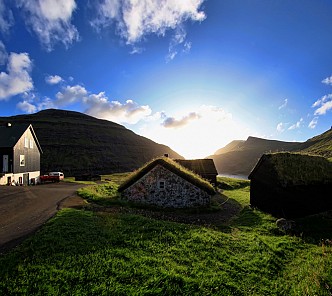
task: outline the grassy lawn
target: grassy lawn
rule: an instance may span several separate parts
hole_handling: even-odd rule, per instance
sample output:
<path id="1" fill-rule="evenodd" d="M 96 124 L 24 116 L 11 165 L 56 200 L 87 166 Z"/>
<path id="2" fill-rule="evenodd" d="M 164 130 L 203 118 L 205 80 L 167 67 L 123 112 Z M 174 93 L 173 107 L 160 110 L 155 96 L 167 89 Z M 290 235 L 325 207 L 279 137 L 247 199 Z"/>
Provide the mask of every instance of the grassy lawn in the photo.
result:
<path id="1" fill-rule="evenodd" d="M 224 192 L 231 202 L 241 204 L 242 211 L 228 223 L 226 227 L 205 227 L 159 220 L 126 213 L 113 213 L 68 209 L 62 210 L 39 231 L 10 253 L 0 256 L 0 295 L 332 295 L 332 244 L 325 239 L 332 239 L 332 235 L 329 230 L 332 225 L 331 217 L 323 215 L 303 219 L 298 221 L 304 228 L 304 233 L 298 236 L 284 235 L 275 226 L 275 218 L 249 207 L 249 184 L 243 184 L 239 181 L 224 179 L 225 183 L 231 183 Z M 116 183 L 96 185 L 84 192 L 88 200 L 108 199 L 116 195 Z"/>

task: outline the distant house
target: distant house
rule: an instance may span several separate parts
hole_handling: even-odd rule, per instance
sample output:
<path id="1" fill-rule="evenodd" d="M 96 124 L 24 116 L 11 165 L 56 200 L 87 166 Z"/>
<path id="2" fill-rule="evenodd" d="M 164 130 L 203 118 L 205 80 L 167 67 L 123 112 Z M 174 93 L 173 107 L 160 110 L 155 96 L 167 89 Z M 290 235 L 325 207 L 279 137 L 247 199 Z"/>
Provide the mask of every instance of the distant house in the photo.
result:
<path id="1" fill-rule="evenodd" d="M 194 172 L 210 182 L 211 184 L 216 185 L 217 181 L 217 177 L 218 173 L 214 163 L 213 159 L 198 159 L 190 160 L 176 159 L 175 161 L 181 165 L 182 166 Z"/>
<path id="2" fill-rule="evenodd" d="M 249 176 L 251 181 L 250 196 L 250 201 L 251 205 L 276 216 L 288 218 L 291 217 L 299 217 L 324 211 L 332 208 L 332 163 L 325 158 L 318 156 L 313 156 L 290 153 L 276 153 L 274 154 L 266 154 L 262 156 Z"/>
<path id="3" fill-rule="evenodd" d="M 206 206 L 210 204 L 210 198 L 215 192 L 213 186 L 208 182 L 171 159 L 165 157 L 158 158 L 150 162 L 132 174 L 118 189 L 128 201 L 138 202 L 163 207 L 182 208 L 200 206 Z"/>
<path id="4" fill-rule="evenodd" d="M 20 125 L 18 124 L 12 125 L 8 123 L 4 126 L 0 126 L 0 185 L 13 184 L 28 185 L 28 184 L 37 182 L 40 175 L 40 156 L 42 150 L 32 126 L 33 125 Z"/>

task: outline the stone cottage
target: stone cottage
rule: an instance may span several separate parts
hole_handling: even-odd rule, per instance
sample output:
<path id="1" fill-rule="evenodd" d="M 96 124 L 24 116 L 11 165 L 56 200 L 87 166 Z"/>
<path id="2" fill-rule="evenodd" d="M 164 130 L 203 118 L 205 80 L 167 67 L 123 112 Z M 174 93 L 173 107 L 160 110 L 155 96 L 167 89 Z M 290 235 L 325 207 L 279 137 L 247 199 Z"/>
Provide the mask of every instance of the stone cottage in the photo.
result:
<path id="1" fill-rule="evenodd" d="M 264 154 L 260 159 L 255 167 L 248 177 L 251 181 L 250 192 L 250 201 L 251 205 L 279 217 L 289 218 L 294 217 L 299 217 L 332 209 L 332 162 L 323 157 L 306 155 L 293 153 L 275 153 L 271 154 Z"/>
<path id="2" fill-rule="evenodd" d="M 153 205 L 161 207 L 182 208 L 205 206 L 209 205 L 211 196 L 215 193 L 213 186 L 208 182 L 199 176 L 180 165 L 174 161 L 166 157 L 161 157 L 150 162 L 132 174 L 119 188 L 119 192 L 121 192 L 123 197 L 132 202 L 136 202 Z"/>

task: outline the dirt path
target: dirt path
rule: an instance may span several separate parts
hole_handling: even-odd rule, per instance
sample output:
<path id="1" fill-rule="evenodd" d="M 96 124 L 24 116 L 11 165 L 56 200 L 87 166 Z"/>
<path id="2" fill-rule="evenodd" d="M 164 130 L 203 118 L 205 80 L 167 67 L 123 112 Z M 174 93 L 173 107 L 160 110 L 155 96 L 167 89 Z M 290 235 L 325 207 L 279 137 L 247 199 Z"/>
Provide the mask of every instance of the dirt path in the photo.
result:
<path id="1" fill-rule="evenodd" d="M 56 213 L 62 201 L 71 196 L 76 196 L 76 191 L 83 185 L 62 182 L 64 183 L 44 184 L 46 185 L 22 187 L 0 186 L 0 254 L 3 249 L 8 249 L 8 246 L 15 245 L 29 234 L 34 232 Z M 79 202 L 77 199 L 75 202 Z"/>

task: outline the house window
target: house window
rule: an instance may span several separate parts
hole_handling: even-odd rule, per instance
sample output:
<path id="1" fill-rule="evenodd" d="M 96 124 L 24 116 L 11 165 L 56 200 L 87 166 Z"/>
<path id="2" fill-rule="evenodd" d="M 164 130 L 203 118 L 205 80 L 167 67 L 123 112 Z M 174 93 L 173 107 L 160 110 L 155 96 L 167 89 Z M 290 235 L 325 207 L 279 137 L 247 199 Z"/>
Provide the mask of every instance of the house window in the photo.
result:
<path id="1" fill-rule="evenodd" d="M 164 180 L 160 180 L 158 183 L 158 188 L 162 190 L 165 189 L 165 181 Z"/>
<path id="2" fill-rule="evenodd" d="M 25 155 L 20 155 L 20 166 L 25 166 Z"/>
<path id="3" fill-rule="evenodd" d="M 33 149 L 33 141 L 34 140 L 30 139 L 30 148 Z"/>
<path id="4" fill-rule="evenodd" d="M 29 140 L 26 136 L 25 138 L 24 147 L 27 148 L 29 148 Z"/>

